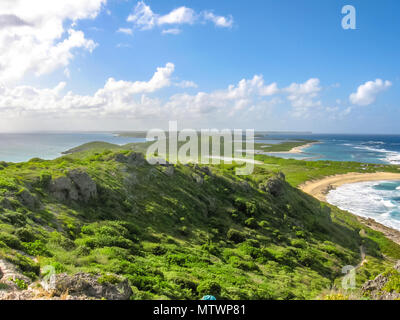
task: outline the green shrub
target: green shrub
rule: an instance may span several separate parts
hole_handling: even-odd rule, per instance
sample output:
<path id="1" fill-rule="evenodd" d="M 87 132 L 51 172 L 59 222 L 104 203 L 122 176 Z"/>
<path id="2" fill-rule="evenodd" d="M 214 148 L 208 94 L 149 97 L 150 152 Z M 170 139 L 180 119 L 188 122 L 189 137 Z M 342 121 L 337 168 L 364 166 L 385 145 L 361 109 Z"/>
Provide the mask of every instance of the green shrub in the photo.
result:
<path id="1" fill-rule="evenodd" d="M 205 280 L 207 281 L 202 281 L 197 287 L 197 292 L 198 292 L 200 296 L 211 295 L 218 297 L 221 295 L 221 287 L 217 282 L 213 281 Z"/>
<path id="2" fill-rule="evenodd" d="M 24 280 L 16 278 L 16 279 L 11 280 L 17 285 L 20 290 L 24 290 L 28 289 L 28 285 Z"/>
<path id="3" fill-rule="evenodd" d="M 15 235 L 22 241 L 25 242 L 33 242 L 36 238 L 35 234 L 32 229 L 25 227 L 21 227 L 23 228 L 19 228 L 15 231 Z"/>
<path id="4" fill-rule="evenodd" d="M 245 224 L 247 227 L 255 229 L 258 228 L 258 224 L 255 218 L 250 218 L 246 220 L 245 223 Z"/>
<path id="5" fill-rule="evenodd" d="M 97 280 L 97 281 L 100 285 L 101 284 L 107 283 L 114 284 L 114 285 L 119 284 L 122 280 L 119 276 L 112 274 L 107 274 L 100 276 Z"/>
<path id="6" fill-rule="evenodd" d="M 14 235 L 4 232 L 0 231 L 0 241 L 1 241 L 7 245 L 9 247 L 15 249 L 22 249 L 22 245 L 20 240 Z"/>
<path id="7" fill-rule="evenodd" d="M 43 242 L 39 240 L 37 240 L 33 242 L 22 243 L 23 248 L 24 246 L 24 251 L 30 255 L 35 256 L 45 256 L 49 257 L 53 255 L 48 251 L 48 250 Z"/>
<path id="8" fill-rule="evenodd" d="M 245 235 L 241 232 L 237 230 L 231 229 L 227 232 L 227 239 L 234 242 L 235 243 L 240 243 L 245 241 Z"/>

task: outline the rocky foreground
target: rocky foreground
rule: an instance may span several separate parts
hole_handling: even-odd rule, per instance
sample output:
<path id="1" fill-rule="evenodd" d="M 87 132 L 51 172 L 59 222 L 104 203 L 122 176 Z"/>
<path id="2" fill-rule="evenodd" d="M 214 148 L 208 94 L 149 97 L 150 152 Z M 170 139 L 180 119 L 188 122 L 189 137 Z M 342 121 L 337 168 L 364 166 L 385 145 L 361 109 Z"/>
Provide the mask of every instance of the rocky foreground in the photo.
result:
<path id="1" fill-rule="evenodd" d="M 46 279 L 46 277 L 40 281 L 33 282 L 27 277 L 20 273 L 14 265 L 4 260 L 0 260 L 0 300 L 97 300 L 129 300 L 132 295 L 132 291 L 126 279 L 114 278 L 112 282 L 104 281 L 104 277 L 81 272 L 71 276 L 64 273 L 51 276 Z"/>

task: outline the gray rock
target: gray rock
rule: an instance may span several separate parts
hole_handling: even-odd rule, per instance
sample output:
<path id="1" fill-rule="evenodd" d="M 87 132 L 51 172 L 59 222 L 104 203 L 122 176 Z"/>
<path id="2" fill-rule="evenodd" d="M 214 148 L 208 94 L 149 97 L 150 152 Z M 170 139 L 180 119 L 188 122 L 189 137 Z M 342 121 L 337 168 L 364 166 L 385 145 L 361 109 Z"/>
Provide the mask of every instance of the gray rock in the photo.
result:
<path id="1" fill-rule="evenodd" d="M 367 294 L 374 300 L 396 300 L 400 299 L 400 292 L 389 292 L 383 289 L 389 280 L 389 276 L 387 276 L 380 274 L 373 280 L 369 280 L 363 285 L 361 289 L 363 294 Z M 400 260 L 394 268 L 398 272 L 400 268 Z"/>
<path id="2" fill-rule="evenodd" d="M 54 291 L 56 295 L 61 295 L 67 293 L 73 296 L 85 296 L 99 299 L 104 298 L 108 300 L 129 300 L 133 293 L 127 280 L 121 278 L 119 283 L 115 284 L 109 283 L 107 282 L 99 283 L 100 276 L 95 276 L 85 273 L 78 273 L 72 276 L 64 273 L 56 275 Z"/>
<path id="3" fill-rule="evenodd" d="M 120 153 L 116 154 L 115 159 L 118 162 L 125 163 L 129 165 L 133 165 L 140 166 L 146 164 L 146 160 L 143 154 L 142 153 L 138 153 L 132 152 L 131 154 L 125 155 Z"/>
<path id="4" fill-rule="evenodd" d="M 72 181 L 77 189 L 80 200 L 82 200 L 86 202 L 93 198 L 97 198 L 97 188 L 96 184 L 86 172 L 79 170 L 73 170 L 69 172 L 68 171 L 67 175 Z"/>
<path id="5" fill-rule="evenodd" d="M 259 185 L 259 189 L 269 193 L 275 197 L 280 196 L 282 193 L 285 181 L 285 176 L 282 172 L 276 175 L 276 176 L 269 179 L 265 182 Z"/>
<path id="6" fill-rule="evenodd" d="M 79 197 L 78 196 L 78 192 L 76 188 L 70 179 L 66 177 L 61 177 L 51 181 L 50 184 L 49 188 L 52 195 L 56 198 L 61 201 L 68 201 L 70 200 L 77 201 Z"/>
<path id="7" fill-rule="evenodd" d="M 93 198 L 97 198 L 97 188 L 96 184 L 86 172 L 79 170 L 75 169 L 67 173 L 67 177 L 62 177 L 52 180 L 49 187 L 51 194 L 59 200 L 62 201 L 82 201 L 86 202 Z"/>

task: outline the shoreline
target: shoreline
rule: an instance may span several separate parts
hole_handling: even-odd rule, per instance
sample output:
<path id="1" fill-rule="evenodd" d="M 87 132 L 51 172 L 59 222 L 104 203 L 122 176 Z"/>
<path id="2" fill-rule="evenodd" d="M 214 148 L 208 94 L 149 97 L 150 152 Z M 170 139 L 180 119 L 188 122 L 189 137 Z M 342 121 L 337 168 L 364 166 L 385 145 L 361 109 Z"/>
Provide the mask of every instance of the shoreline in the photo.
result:
<path id="1" fill-rule="evenodd" d="M 343 185 L 361 182 L 376 181 L 400 181 L 400 173 L 380 172 L 375 173 L 351 173 L 325 177 L 319 180 L 312 180 L 298 186 L 299 189 L 308 194 L 323 202 L 326 202 L 326 196 L 330 191 Z M 400 245 L 400 230 L 388 227 L 378 222 L 371 218 L 365 218 L 349 212 L 356 217 L 358 221 L 376 231 L 382 232 L 387 238 Z"/>
<path id="2" fill-rule="evenodd" d="M 303 145 L 295 147 L 288 151 L 278 151 L 266 152 L 269 154 L 297 154 L 304 153 L 304 149 L 312 146 L 313 145 L 321 143 L 321 142 L 317 141 L 319 142 L 313 142 L 307 143 Z"/>

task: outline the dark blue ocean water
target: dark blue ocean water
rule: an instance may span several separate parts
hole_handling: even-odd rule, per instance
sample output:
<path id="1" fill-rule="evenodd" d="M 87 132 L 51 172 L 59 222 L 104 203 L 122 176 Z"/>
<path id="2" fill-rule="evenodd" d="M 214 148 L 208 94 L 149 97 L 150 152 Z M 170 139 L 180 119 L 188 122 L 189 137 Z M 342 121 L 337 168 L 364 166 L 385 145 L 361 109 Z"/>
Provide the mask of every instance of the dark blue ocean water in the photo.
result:
<path id="1" fill-rule="evenodd" d="M 0 161 L 15 162 L 20 162 L 27 161 L 32 158 L 37 157 L 44 159 L 53 159 L 61 156 L 61 153 L 72 148 L 88 142 L 99 141 L 107 142 L 120 145 L 135 142 L 142 142 L 146 139 L 137 138 L 121 137 L 108 133 L 16 133 L 0 133 Z"/>
<path id="2" fill-rule="evenodd" d="M 400 164 L 400 135 L 353 135 L 337 134 L 333 135 L 329 134 L 314 134 L 310 135 L 271 135 L 270 137 L 281 139 L 308 139 L 321 141 L 320 143 L 304 149 L 302 154 L 274 154 L 277 156 L 288 158 L 318 160 L 353 161 L 366 163 L 387 164 Z"/>

